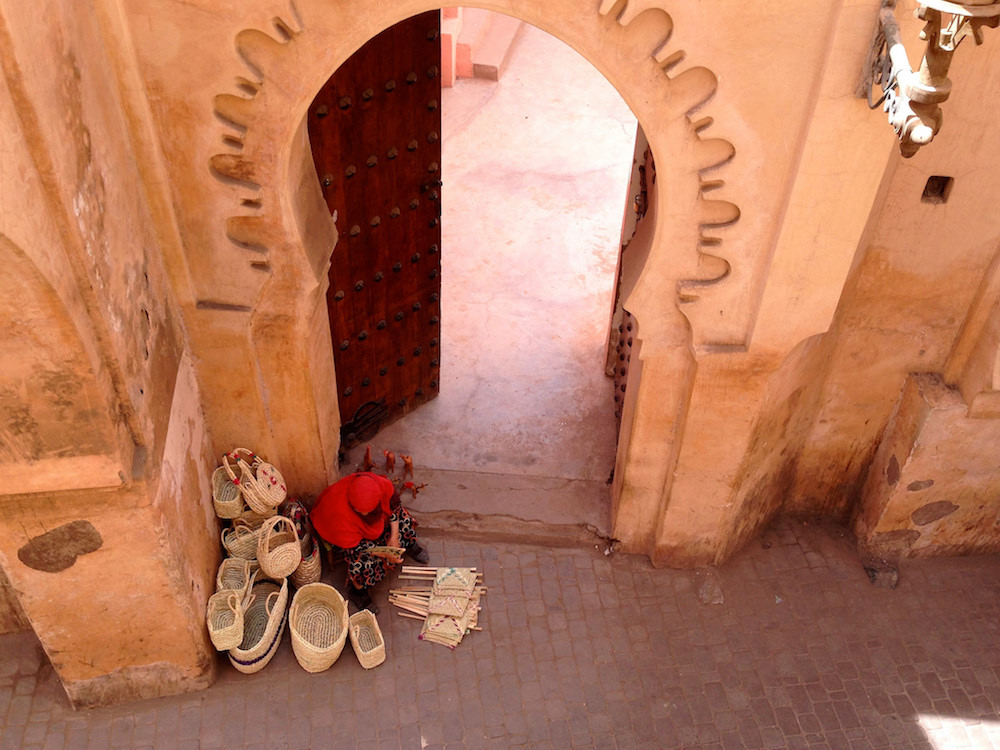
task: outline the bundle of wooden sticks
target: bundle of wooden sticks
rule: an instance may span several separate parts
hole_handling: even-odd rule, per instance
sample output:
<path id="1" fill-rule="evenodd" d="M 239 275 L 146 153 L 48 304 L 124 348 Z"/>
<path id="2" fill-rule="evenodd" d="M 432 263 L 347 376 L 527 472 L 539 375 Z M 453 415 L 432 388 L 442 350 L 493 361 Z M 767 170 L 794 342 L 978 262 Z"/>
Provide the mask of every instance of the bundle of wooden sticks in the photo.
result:
<path id="1" fill-rule="evenodd" d="M 389 602 L 398 608 L 400 616 L 424 621 L 420 638 L 455 648 L 469 630 L 482 630 L 478 625 L 478 612 L 480 608 L 480 600 L 487 590 L 482 584 L 482 575 L 473 568 L 427 568 L 404 565 L 399 575 L 399 581 L 402 585 L 389 591 Z"/>

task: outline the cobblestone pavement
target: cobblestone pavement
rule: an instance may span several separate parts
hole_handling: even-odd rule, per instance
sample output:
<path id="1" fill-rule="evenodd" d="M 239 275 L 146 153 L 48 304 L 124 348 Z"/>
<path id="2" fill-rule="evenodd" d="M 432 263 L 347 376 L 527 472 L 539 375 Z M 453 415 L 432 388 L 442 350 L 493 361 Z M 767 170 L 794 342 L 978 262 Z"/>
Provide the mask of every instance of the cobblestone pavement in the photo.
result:
<path id="1" fill-rule="evenodd" d="M 79 712 L 71 711 L 59 683 L 32 635 L 0 637 L 0 748 L 510 748 L 1000 748 L 1000 556 L 905 562 L 897 590 L 872 587 L 846 537 L 838 530 L 783 520 L 717 571 L 654 570 L 645 558 L 588 549 L 560 549 L 427 537 L 434 563 L 480 567 L 488 589 L 481 618 L 482 632 L 471 632 L 455 651 L 416 639 L 420 623 L 402 618 L 385 602 L 386 583 L 377 590 L 389 659 L 381 666 L 366 672 L 348 646 L 330 670 L 312 676 L 297 666 L 287 632 L 277 657 L 260 674 L 243 675 L 223 661 L 216 685 L 200 693 Z"/>

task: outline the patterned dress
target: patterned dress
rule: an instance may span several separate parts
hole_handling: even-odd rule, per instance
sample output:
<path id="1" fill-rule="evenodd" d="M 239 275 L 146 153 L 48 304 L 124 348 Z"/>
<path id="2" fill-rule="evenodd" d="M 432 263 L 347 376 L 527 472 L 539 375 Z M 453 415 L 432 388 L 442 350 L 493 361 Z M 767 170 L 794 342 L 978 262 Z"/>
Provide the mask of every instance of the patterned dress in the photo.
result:
<path id="1" fill-rule="evenodd" d="M 393 512 L 386 523 L 384 533 L 376 541 L 362 540 L 355 548 L 345 549 L 330 544 L 334 552 L 345 558 L 348 564 L 347 583 L 357 588 L 366 588 L 374 585 L 384 579 L 390 567 L 390 563 L 384 559 L 368 553 L 371 548 L 388 545 L 391 529 L 391 522 L 399 521 L 399 546 L 409 549 L 417 542 L 417 536 L 414 529 L 415 523 L 409 513 L 400 505 Z"/>

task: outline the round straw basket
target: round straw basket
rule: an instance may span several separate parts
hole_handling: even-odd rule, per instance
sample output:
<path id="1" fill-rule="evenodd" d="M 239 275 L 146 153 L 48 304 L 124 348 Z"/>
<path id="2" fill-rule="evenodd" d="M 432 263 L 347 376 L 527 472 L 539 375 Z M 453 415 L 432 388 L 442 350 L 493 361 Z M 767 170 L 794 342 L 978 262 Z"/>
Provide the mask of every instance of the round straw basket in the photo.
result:
<path id="1" fill-rule="evenodd" d="M 312 550 L 310 554 L 302 558 L 298 566 L 290 576 L 292 584 L 297 588 L 301 588 L 307 584 L 319 582 L 321 578 L 322 570 L 322 565 L 320 552 L 318 543 L 312 539 Z"/>
<path id="2" fill-rule="evenodd" d="M 248 506 L 259 514 L 266 515 L 274 514 L 275 510 L 287 497 L 286 485 L 282 476 L 274 466 L 255 456 L 250 464 L 240 455 L 227 454 L 227 458 L 233 457 L 240 471 L 239 485 Z M 227 470 L 233 472 L 226 461 Z"/>
<path id="3" fill-rule="evenodd" d="M 230 557 L 252 560 L 256 558 L 259 539 L 261 534 L 260 529 L 254 530 L 241 524 L 232 528 L 223 530 L 221 534 L 221 540 L 223 545 Z"/>
<path id="4" fill-rule="evenodd" d="M 295 571 L 302 559 L 300 547 L 294 526 L 290 520 L 283 516 L 278 515 L 265 521 L 261 528 L 257 548 L 257 559 L 264 574 L 273 578 L 287 577 Z"/>
<path id="5" fill-rule="evenodd" d="M 386 657 L 384 639 L 375 616 L 370 610 L 364 609 L 349 617 L 349 635 L 352 646 L 362 666 L 366 669 L 370 669 L 384 662 Z"/>
<path id="6" fill-rule="evenodd" d="M 216 593 L 227 591 L 235 592 L 241 600 L 246 593 L 250 582 L 251 570 L 250 560 L 242 558 L 227 558 L 222 561 L 217 573 L 216 586 Z"/>
<path id="7" fill-rule="evenodd" d="M 338 591 L 328 584 L 312 583 L 304 586 L 295 593 L 289 615 L 289 625 L 294 653 L 299 664 L 308 672 L 314 673 L 326 670 L 339 658 L 347 639 L 348 623 L 347 603 Z"/>
<path id="8" fill-rule="evenodd" d="M 207 623 L 211 640 L 216 649 L 220 651 L 228 650 L 237 646 L 241 643 L 244 635 L 244 620 L 240 594 L 234 591 L 224 591 L 213 594 L 209 599 L 207 609 Z"/>
<path id="9" fill-rule="evenodd" d="M 265 667 L 277 651 L 285 627 L 287 611 L 287 582 L 282 582 L 281 586 L 271 581 L 260 581 L 253 584 L 250 589 L 244 614 L 243 639 L 239 645 L 229 650 L 229 660 L 237 670 L 247 674 L 258 672 Z"/>
<path id="10" fill-rule="evenodd" d="M 244 509 L 244 500 L 240 487 L 231 479 L 224 466 L 219 466 L 214 471 L 212 475 L 213 501 L 215 512 L 219 518 L 230 519 L 239 516 Z"/>

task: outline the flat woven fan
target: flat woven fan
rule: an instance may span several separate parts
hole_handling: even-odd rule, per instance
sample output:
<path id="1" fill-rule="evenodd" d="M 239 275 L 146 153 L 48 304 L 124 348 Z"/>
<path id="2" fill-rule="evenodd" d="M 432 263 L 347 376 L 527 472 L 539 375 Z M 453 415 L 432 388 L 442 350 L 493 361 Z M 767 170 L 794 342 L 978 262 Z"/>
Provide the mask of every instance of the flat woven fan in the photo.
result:
<path id="1" fill-rule="evenodd" d="M 460 617 L 465 613 L 476 585 L 476 572 L 470 568 L 452 568 L 440 568 L 432 586 L 428 610 L 430 615 L 446 615 L 454 617 Z"/>

